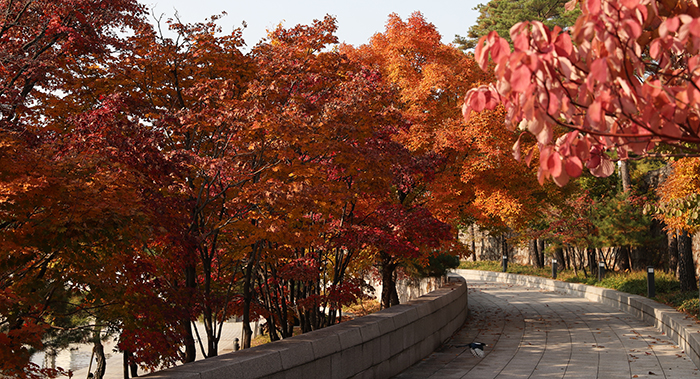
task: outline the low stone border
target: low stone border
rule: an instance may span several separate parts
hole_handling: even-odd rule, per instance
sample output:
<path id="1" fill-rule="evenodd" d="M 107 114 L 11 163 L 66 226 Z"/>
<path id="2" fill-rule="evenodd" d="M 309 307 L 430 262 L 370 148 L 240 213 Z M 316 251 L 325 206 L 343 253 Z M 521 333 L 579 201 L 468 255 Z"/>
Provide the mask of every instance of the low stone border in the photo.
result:
<path id="1" fill-rule="evenodd" d="M 456 273 L 467 280 L 480 280 L 501 282 L 561 292 L 574 296 L 581 297 L 617 308 L 634 316 L 655 327 L 673 339 L 686 353 L 696 365 L 700 368 L 700 326 L 694 319 L 681 313 L 670 307 L 642 296 L 629 294 L 614 290 L 581 284 L 569 283 L 545 278 L 496 272 L 473 270 L 456 270 Z"/>
<path id="2" fill-rule="evenodd" d="M 467 285 L 461 277 L 451 276 L 447 285 L 409 302 L 343 323 L 290 338 L 153 373 L 146 377 L 151 378 L 188 379 L 251 378 L 387 378 L 397 374 L 429 355 L 451 336 L 464 324 L 467 314 Z"/>

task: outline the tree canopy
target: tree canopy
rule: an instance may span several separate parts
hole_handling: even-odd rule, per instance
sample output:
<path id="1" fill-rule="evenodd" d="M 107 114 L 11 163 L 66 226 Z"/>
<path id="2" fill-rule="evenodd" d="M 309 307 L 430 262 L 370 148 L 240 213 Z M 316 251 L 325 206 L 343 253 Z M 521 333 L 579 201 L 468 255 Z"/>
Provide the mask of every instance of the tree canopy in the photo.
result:
<path id="1" fill-rule="evenodd" d="M 29 363 L 32 351 L 82 342 L 98 344 L 103 335 L 115 336 L 128 362 L 151 370 L 218 354 L 222 323 L 235 315 L 243 318 L 243 347 L 250 347 L 253 322 L 264 318 L 272 341 L 343 321 L 343 307 L 367 295 L 367 276 L 383 277 L 382 305 L 396 305 L 395 281 L 403 274 L 429 272 L 427 265 L 450 262 L 468 250 L 458 240 L 459 227 L 472 222 L 493 231 L 539 232 L 570 246 L 634 243 L 615 234 L 620 229 L 642 230 L 643 215 L 623 223 L 638 199 L 626 193 L 605 198 L 611 187 L 561 191 L 547 179 L 563 186 L 587 166 L 594 175 L 606 176 L 614 170 L 613 160 L 651 153 L 661 142 L 689 152 L 699 140 L 698 8 L 689 2 L 682 9 L 647 0 L 585 1 L 575 26 L 562 31 L 561 2 L 495 0 L 482 8 L 483 35 L 473 55 L 443 43 L 436 27 L 417 12 L 405 19 L 391 14 L 384 29 L 363 46 L 338 45 L 336 20 L 330 16 L 307 25 L 276 28 L 246 53 L 241 29 L 222 34 L 217 15 L 193 25 L 172 19 L 159 26 L 145 22 L 145 8 L 134 1 L 23 1 L 2 2 L 7 9 L 0 17 L 0 167 L 0 376 L 31 378 L 61 374 Z M 695 175 L 696 166 L 678 162 L 678 180 L 669 182 L 669 203 L 695 192 L 677 183 Z M 522 22 L 509 29 L 513 48 L 485 20 L 509 23 L 531 18 L 544 20 Z M 175 36 L 161 34 L 166 25 Z"/>
<path id="2" fill-rule="evenodd" d="M 143 19 L 144 9 L 134 2 L 78 3 L 62 8 L 68 25 L 84 11 L 113 11 L 89 25 L 66 26 L 46 43 L 47 56 L 21 49 L 42 40 L 43 17 L 35 17 L 34 2 L 27 1 L 3 22 L 1 46 L 8 52 L 2 67 L 2 142 L 0 150 L 0 226 L 3 230 L 0 287 L 0 369 L 5 376 L 30 377 L 59 374 L 29 363 L 31 352 L 52 346 L 59 350 L 71 342 L 99 342 L 102 335 L 112 334 L 129 362 L 150 370 L 217 354 L 222 323 L 233 316 L 243 316 L 245 348 L 250 345 L 252 321 L 265 318 L 271 339 L 290 337 L 296 324 L 305 332 L 341 321 L 342 307 L 364 296 L 371 271 L 392 266 L 387 284 L 395 283 L 397 266 L 426 265 L 440 255 L 456 255 L 463 251 L 457 240 L 456 218 L 459 202 L 439 190 L 459 186 L 459 170 L 450 170 L 449 162 L 457 156 L 447 151 L 443 125 L 457 131 L 463 123 L 459 108 L 462 94 L 484 76 L 471 57 L 441 42 L 434 26 L 418 15 L 405 22 L 390 16 L 385 41 L 378 35 L 369 47 L 356 49 L 337 47 L 336 20 L 330 16 L 307 25 L 275 29 L 248 53 L 242 53 L 241 30 L 222 35 L 215 16 L 200 23 L 167 22 L 176 37 L 167 37 Z M 74 45 L 83 33 L 89 36 L 90 44 Z M 208 344 L 197 346 L 204 334 Z M 21 34 L 37 28 L 37 35 Z"/>

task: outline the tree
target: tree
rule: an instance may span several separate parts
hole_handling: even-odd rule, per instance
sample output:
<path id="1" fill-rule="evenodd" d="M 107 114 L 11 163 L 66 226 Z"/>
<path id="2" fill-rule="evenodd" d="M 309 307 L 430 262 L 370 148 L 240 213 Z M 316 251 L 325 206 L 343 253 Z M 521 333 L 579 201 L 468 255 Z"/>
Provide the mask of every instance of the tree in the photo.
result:
<path id="1" fill-rule="evenodd" d="M 395 136 L 390 137 L 400 143 L 383 141 L 382 149 L 389 160 L 392 190 L 386 200 L 373 205 L 367 204 L 371 213 L 378 212 L 389 215 L 400 215 L 406 219 L 390 217 L 389 226 L 405 231 L 406 235 L 393 237 L 392 243 L 385 239 L 392 235 L 384 226 L 372 224 L 374 236 L 375 264 L 381 273 L 383 286 L 382 305 L 387 307 L 398 303 L 395 288 L 395 273 L 397 268 L 416 259 L 427 265 L 428 257 L 439 253 L 440 239 L 444 242 L 456 239 L 445 228 L 444 223 L 455 221 L 428 196 L 430 183 L 435 181 L 436 172 L 446 165 L 447 160 L 432 150 L 440 136 L 441 127 L 456 128 L 454 124 L 459 95 L 454 95 L 464 91 L 465 76 L 471 78 L 470 64 L 459 51 L 440 42 L 440 36 L 435 27 L 424 19 L 420 13 L 414 13 L 405 21 L 393 13 L 389 17 L 385 32 L 374 35 L 369 44 L 355 49 L 345 46 L 341 47 L 345 53 L 380 72 L 382 81 L 395 92 L 393 105 L 403 118 L 394 125 Z M 434 239 L 430 242 L 415 229 L 416 222 L 434 228 Z"/>
<path id="2" fill-rule="evenodd" d="M 576 10 L 566 11 L 565 6 L 566 0 L 517 0 L 513 1 L 499 0 L 492 0 L 485 4 L 480 4 L 473 9 L 480 12 L 475 25 L 471 25 L 466 38 L 457 35 L 454 42 L 459 45 L 460 50 L 474 49 L 478 40 L 492 31 L 496 32 L 510 43 L 509 31 L 516 24 L 526 21 L 540 21 L 551 29 L 557 26 L 563 29 L 572 25 L 580 12 Z"/>
<path id="3" fill-rule="evenodd" d="M 29 116 L 35 108 L 40 109 L 42 99 L 48 96 L 59 96 L 54 92 L 60 89 L 63 83 L 61 73 L 71 61 L 108 54 L 111 47 L 122 45 L 123 37 L 116 31 L 138 27 L 143 21 L 142 17 L 145 9 L 134 0 L 103 0 L 99 1 L 79 0 L 27 0 L 13 1 L 9 0 L 2 3 L 3 12 L 0 16 L 0 77 L 0 125 L 4 132 L 23 129 L 18 122 L 22 116 Z M 41 112 L 32 116 L 34 129 L 41 125 Z"/>
<path id="4" fill-rule="evenodd" d="M 100 105 L 103 93 L 118 92 L 122 94 L 126 112 L 143 125 L 162 132 L 166 137 L 161 153 L 178 164 L 182 175 L 175 178 L 178 182 L 163 190 L 173 200 L 164 206 L 179 216 L 174 222 L 157 226 L 171 235 L 172 249 L 158 251 L 186 263 L 175 282 L 187 296 L 180 305 L 191 312 L 184 315 L 179 327 L 185 336 L 185 361 L 194 361 L 196 352 L 194 322 L 201 314 L 208 344 L 202 351 L 205 356 L 217 356 L 222 322 L 230 316 L 232 290 L 240 257 L 234 253 L 228 254 L 227 246 L 237 246 L 237 237 L 232 224 L 247 217 L 250 207 L 239 195 L 241 187 L 256 180 L 255 175 L 270 167 L 270 163 L 248 149 L 255 143 L 257 131 L 244 126 L 246 105 L 241 99 L 253 72 L 251 61 L 239 51 L 243 43 L 239 29 L 228 35 L 219 35 L 218 15 L 202 23 L 187 24 L 171 20 L 167 22 L 177 36 L 173 39 L 164 37 L 150 25 L 141 25 L 118 54 L 108 57 L 97 66 L 76 61 L 70 68 L 73 76 L 64 89 L 67 93 L 61 101 L 79 109 Z M 53 121 L 60 124 L 63 120 L 56 116 Z"/>
<path id="5" fill-rule="evenodd" d="M 596 177 L 610 175 L 615 168 L 606 152 L 613 149 L 623 161 L 631 155 L 647 155 L 662 142 L 688 153 L 691 144 L 699 142 L 698 131 L 697 41 L 698 7 L 690 2 L 667 3 L 647 0 L 618 2 L 593 0 L 580 3 L 583 12 L 569 32 L 556 27 L 552 31 L 540 22 L 523 22 L 510 30 L 515 50 L 511 52 L 508 42 L 493 32 L 481 38 L 476 51 L 476 59 L 484 70 L 489 64 L 489 55 L 493 60 L 497 83 L 469 91 L 464 102 L 464 115 L 468 118 L 473 110 L 490 109 L 501 103 L 506 107 L 509 125 L 530 133 L 537 138 L 540 157 L 539 175 L 540 183 L 551 177 L 559 186 L 567 183 L 570 178 L 579 176 L 585 164 Z M 569 131 L 554 140 L 554 136 L 559 127 Z M 520 144 L 514 146 L 516 157 L 520 157 Z M 532 151 L 525 158 L 529 162 Z"/>
<path id="6" fill-rule="evenodd" d="M 148 207 L 148 203 L 163 203 L 149 184 L 174 173 L 160 158 L 160 153 L 154 142 L 158 137 L 119 117 L 117 107 L 104 108 L 74 119 L 74 133 L 41 145 L 44 162 L 34 160 L 31 173 L 26 172 L 18 155 L 3 155 L 3 163 L 14 162 L 16 170 L 3 172 L 3 200 L 0 214 L 3 221 L 3 249 L 7 252 L 2 261 L 2 287 L 8 296 L 3 304 L 2 332 L 12 337 L 13 342 L 2 346 L 13 354 L 15 358 L 5 361 L 8 365 L 17 364 L 21 367 L 29 367 L 25 344 L 33 343 L 29 336 L 21 336 L 21 331 L 32 325 L 39 326 L 31 332 L 50 346 L 68 338 L 67 342 L 79 342 L 86 339 L 96 325 L 106 319 L 94 316 L 110 313 L 104 308 L 117 307 L 123 310 L 126 299 L 118 295 L 123 287 L 119 281 L 109 281 L 119 273 L 116 260 L 137 257 L 152 235 L 148 225 L 156 216 L 158 207 Z M 139 285 L 145 274 L 137 269 L 130 271 Z M 5 374 L 22 376 L 24 371 L 2 368 Z M 25 181 L 38 173 L 42 180 Z M 32 184 L 23 190 L 16 188 L 21 183 Z M 25 161 L 33 157 L 25 154 L 20 157 Z M 80 331 L 71 336 L 65 330 Z M 15 342 L 22 347 L 13 352 Z M 72 322 L 76 318 L 82 318 L 80 323 Z"/>
<path id="7" fill-rule="evenodd" d="M 659 198 L 658 203 L 647 206 L 646 211 L 651 211 L 666 224 L 666 228 L 669 232 L 669 246 L 674 256 L 677 251 L 677 268 L 676 273 L 681 284 L 682 291 L 696 290 L 697 286 L 693 261 L 691 235 L 697 232 L 699 223 L 698 191 L 700 184 L 700 161 L 696 158 L 684 158 L 671 163 L 672 169 L 671 173 L 665 181 L 661 183 L 657 191 Z"/>
<path id="8" fill-rule="evenodd" d="M 17 377 L 52 376 L 61 371 L 42 370 L 29 362 L 30 349 L 59 348 L 84 338 L 91 326 L 85 324 L 87 314 L 84 307 L 86 283 L 83 279 L 86 272 L 103 263 L 94 247 L 101 243 L 109 253 L 116 245 L 122 247 L 138 233 L 144 213 L 138 203 L 140 195 L 134 186 L 142 185 L 127 165 L 118 169 L 102 155 L 80 154 L 85 149 L 57 130 L 47 129 L 42 111 L 43 99 L 55 95 L 64 83 L 62 75 L 70 61 L 108 55 L 111 47 L 123 43 L 123 37 L 115 30 L 137 27 L 142 21 L 143 8 L 135 1 L 27 1 L 5 1 L 0 19 L 0 133 L 2 141 L 0 152 L 3 168 L 0 178 L 0 228 L 3 232 L 0 286 L 0 335 L 1 345 L 0 374 Z M 67 110 L 68 117 L 75 117 L 79 112 Z"/>
<path id="9" fill-rule="evenodd" d="M 308 26 L 300 25 L 290 29 L 278 28 L 270 33 L 269 40 L 258 44 L 251 54 L 260 69 L 246 96 L 251 103 L 253 123 L 265 126 L 265 137 L 273 142 L 268 150 L 281 158 L 273 173 L 266 174 L 262 189 L 269 194 L 257 200 L 256 206 L 264 210 L 264 217 L 258 220 L 255 246 L 260 246 L 259 265 L 251 274 L 251 280 L 257 283 L 248 302 L 256 302 L 265 308 L 271 339 L 291 337 L 294 323 L 298 322 L 304 332 L 326 326 L 339 320 L 341 306 L 356 299 L 362 293 L 357 278 L 352 277 L 367 242 L 355 233 L 366 215 L 359 211 L 365 202 L 381 201 L 391 193 L 389 159 L 391 152 L 382 148 L 390 141 L 395 116 L 391 106 L 391 94 L 382 84 L 377 73 L 327 46 L 337 43 L 335 19 L 327 17 Z"/>
<path id="10" fill-rule="evenodd" d="M 514 161 L 508 152 L 518 135 L 502 128 L 504 113 L 500 110 L 482 114 L 465 123 L 458 109 L 462 94 L 474 85 L 490 82 L 490 77 L 476 67 L 476 63 L 472 57 L 451 46 L 442 44 L 436 28 L 419 13 L 415 13 L 405 20 L 390 14 L 385 31 L 374 35 L 369 44 L 355 49 L 345 48 L 349 55 L 356 56 L 379 70 L 387 84 L 397 91 L 396 106 L 409 125 L 400 131 L 398 140 L 425 164 L 429 164 L 431 175 L 414 178 L 409 186 L 403 186 L 405 193 L 411 204 L 423 204 L 440 220 L 455 226 L 462 220 L 472 220 L 502 232 L 508 228 L 521 228 L 527 223 L 528 215 L 536 215 L 547 196 L 540 186 L 532 186 L 533 180 L 528 168 Z"/>

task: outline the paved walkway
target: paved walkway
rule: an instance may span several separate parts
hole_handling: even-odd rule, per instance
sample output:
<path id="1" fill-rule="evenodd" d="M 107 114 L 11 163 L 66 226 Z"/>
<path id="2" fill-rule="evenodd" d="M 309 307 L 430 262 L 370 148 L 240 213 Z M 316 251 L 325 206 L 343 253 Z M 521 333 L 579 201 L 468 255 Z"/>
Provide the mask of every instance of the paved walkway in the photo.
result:
<path id="1" fill-rule="evenodd" d="M 672 340 L 651 326 L 620 310 L 584 299 L 553 292 L 493 282 L 477 282 L 469 281 L 469 299 L 470 315 L 464 327 L 436 352 L 395 377 L 400 379 L 417 378 L 467 378 L 471 379 L 540 378 L 700 378 L 700 373 L 694 364 Z M 466 345 L 472 342 L 486 342 L 484 359 L 474 357 Z"/>

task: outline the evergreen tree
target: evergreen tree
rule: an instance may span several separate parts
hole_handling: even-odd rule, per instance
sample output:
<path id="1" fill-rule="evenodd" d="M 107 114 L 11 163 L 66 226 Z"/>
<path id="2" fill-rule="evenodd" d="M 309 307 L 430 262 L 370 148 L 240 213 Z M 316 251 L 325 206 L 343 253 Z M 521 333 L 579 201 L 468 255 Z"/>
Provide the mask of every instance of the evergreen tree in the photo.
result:
<path id="1" fill-rule="evenodd" d="M 474 9 L 480 11 L 476 24 L 471 26 L 466 37 L 457 35 L 454 41 L 461 50 L 473 49 L 479 38 L 486 35 L 493 30 L 511 43 L 509 31 L 512 26 L 523 21 L 541 21 L 550 28 L 556 25 L 565 28 L 572 25 L 580 13 L 578 9 L 571 11 L 567 11 L 563 8 L 567 0 L 492 0 L 485 4 L 480 4 Z"/>

